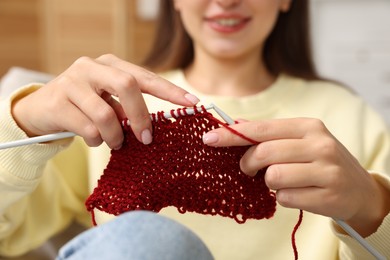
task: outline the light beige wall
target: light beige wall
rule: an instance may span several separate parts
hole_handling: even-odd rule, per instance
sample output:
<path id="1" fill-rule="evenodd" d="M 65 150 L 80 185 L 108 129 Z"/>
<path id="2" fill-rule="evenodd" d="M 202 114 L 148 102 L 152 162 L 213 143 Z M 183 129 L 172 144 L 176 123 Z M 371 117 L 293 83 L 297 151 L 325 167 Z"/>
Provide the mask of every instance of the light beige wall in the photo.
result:
<path id="1" fill-rule="evenodd" d="M 332 78 L 345 83 L 352 88 L 377 110 L 382 114 L 390 125 L 390 15 L 390 0 L 372 0 L 368 1 L 364 0 L 313 0 L 313 9 L 312 22 L 315 57 L 319 72 L 324 76 L 328 78 Z"/>

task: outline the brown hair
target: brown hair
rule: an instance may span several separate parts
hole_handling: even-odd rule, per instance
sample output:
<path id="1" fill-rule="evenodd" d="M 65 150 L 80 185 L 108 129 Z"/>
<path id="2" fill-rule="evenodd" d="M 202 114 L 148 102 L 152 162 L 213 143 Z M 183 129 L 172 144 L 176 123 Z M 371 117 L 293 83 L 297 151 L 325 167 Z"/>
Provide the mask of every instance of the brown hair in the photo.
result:
<path id="1" fill-rule="evenodd" d="M 266 41 L 263 56 L 266 65 L 268 69 L 272 74 L 277 75 L 283 73 L 311 80 L 319 78 L 315 70 L 311 52 L 309 20 L 309 5 L 308 0 L 293 1 L 289 11 L 280 13 L 279 17 L 274 29 Z M 144 63 L 145 66 L 158 72 L 178 68 L 185 68 L 193 61 L 194 53 L 192 40 L 184 28 L 179 14 L 174 8 L 174 3 L 170 0 L 160 1 L 160 13 L 158 19 L 154 44 Z"/>

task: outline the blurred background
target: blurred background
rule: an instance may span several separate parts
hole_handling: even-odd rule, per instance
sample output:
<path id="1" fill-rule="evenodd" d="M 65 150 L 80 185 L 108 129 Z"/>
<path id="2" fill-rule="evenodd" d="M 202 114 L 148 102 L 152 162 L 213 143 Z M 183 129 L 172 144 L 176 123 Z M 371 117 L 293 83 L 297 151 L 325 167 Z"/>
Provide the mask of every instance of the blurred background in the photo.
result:
<path id="1" fill-rule="evenodd" d="M 155 10 L 159 0 L 15 0 L 0 0 L 0 75 L 4 74 L 11 65 L 19 66 L 55 74 L 61 72 L 66 68 L 76 59 L 81 56 L 97 57 L 105 53 L 113 53 L 122 58 L 136 62 L 140 60 L 148 49 L 154 26 Z"/>
<path id="2" fill-rule="evenodd" d="M 154 21 L 159 0 L 0 0 L 0 78 L 7 74 L 12 67 L 20 67 L 50 74 L 56 74 L 61 72 L 80 56 L 96 57 L 105 53 L 111 53 L 135 63 L 139 63 L 149 48 L 155 26 Z M 311 14 L 314 56 L 318 69 L 321 75 L 343 82 L 358 92 L 390 122 L 390 0 L 311 0 L 312 4 Z"/>

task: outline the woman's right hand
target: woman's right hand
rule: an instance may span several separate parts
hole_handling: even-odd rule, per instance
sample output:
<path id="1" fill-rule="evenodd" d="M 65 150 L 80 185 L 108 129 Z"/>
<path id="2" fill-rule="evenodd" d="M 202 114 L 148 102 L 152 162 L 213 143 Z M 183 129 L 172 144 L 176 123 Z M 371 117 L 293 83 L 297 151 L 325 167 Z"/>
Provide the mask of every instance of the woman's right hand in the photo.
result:
<path id="1" fill-rule="evenodd" d="M 13 116 L 20 127 L 30 136 L 44 135 L 57 132 L 70 131 L 82 137 L 89 146 L 97 146 L 105 141 L 112 150 L 120 147 L 123 141 L 123 133 L 121 127 L 120 120 L 127 117 L 131 123 L 132 130 L 139 141 L 147 144 L 152 141 L 152 128 L 149 113 L 141 93 L 146 93 L 182 106 L 194 106 L 199 100 L 194 96 L 182 89 L 152 73 L 140 67 L 122 60 L 112 55 L 108 54 L 95 59 L 83 57 L 75 61 L 67 70 L 38 90 L 14 102 L 12 109 Z M 117 97 L 119 101 L 112 97 Z"/>

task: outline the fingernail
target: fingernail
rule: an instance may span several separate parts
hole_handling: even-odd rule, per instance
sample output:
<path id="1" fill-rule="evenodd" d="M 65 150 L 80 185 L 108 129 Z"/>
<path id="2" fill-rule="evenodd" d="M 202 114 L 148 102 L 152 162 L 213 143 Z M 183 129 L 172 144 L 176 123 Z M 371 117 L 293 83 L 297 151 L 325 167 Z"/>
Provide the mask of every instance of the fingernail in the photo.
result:
<path id="1" fill-rule="evenodd" d="M 149 129 L 146 129 L 142 131 L 141 136 L 141 137 L 143 144 L 147 145 L 151 143 L 152 141 L 152 135 Z"/>
<path id="2" fill-rule="evenodd" d="M 203 135 L 202 139 L 204 144 L 212 144 L 217 142 L 218 140 L 219 139 L 217 134 L 215 133 L 207 133 Z"/>
<path id="3" fill-rule="evenodd" d="M 185 98 L 193 104 L 196 105 L 200 100 L 195 96 L 191 94 L 188 93 L 184 95 Z"/>

